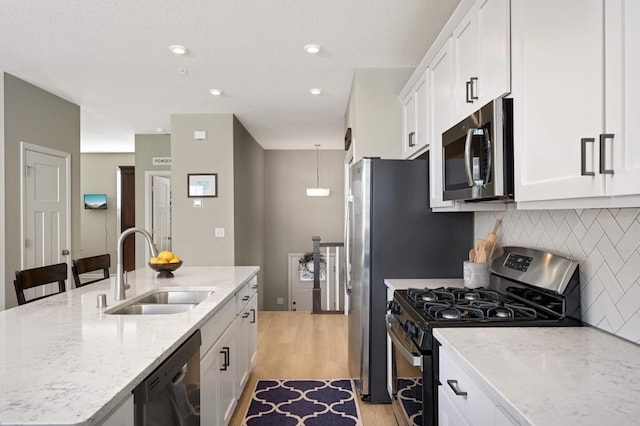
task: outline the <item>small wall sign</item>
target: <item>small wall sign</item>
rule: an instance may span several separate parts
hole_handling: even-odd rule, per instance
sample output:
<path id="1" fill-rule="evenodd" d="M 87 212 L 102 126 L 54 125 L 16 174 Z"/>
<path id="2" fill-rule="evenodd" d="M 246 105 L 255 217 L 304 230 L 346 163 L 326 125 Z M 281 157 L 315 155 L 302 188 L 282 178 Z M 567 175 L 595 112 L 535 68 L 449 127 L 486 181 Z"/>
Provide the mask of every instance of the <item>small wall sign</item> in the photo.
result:
<path id="1" fill-rule="evenodd" d="M 172 158 L 170 157 L 153 157 L 152 160 L 152 165 L 157 166 L 161 166 L 166 165 L 170 166 L 172 163 Z"/>

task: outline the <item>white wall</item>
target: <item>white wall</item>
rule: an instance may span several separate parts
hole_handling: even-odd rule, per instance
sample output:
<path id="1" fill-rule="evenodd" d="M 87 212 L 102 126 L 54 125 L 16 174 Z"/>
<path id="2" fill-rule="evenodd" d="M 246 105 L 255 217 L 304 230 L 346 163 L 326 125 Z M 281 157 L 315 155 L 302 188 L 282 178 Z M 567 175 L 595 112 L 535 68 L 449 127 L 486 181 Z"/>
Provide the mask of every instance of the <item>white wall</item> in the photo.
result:
<path id="1" fill-rule="evenodd" d="M 640 208 L 614 209 L 555 210 L 517 210 L 514 205 L 509 205 L 507 212 L 489 212 L 475 213 L 475 226 L 476 238 L 484 238 L 491 230 L 497 218 L 501 218 L 503 222 L 498 237 L 498 245 L 517 245 L 549 250 L 572 257 L 580 263 L 580 274 L 582 297 L 582 317 L 585 322 L 636 343 L 640 343 Z"/>

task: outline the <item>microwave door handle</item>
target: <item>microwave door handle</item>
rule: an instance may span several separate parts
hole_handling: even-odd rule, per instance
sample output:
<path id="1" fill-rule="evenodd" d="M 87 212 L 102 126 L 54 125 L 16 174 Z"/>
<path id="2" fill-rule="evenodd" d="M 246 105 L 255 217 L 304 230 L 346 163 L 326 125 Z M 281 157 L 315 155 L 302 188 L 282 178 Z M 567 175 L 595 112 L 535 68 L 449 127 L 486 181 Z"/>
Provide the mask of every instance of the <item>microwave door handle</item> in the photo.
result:
<path id="1" fill-rule="evenodd" d="M 487 148 L 487 165 L 484 180 L 484 185 L 488 184 L 491 176 L 492 164 L 492 144 L 490 134 L 488 129 L 483 129 L 485 136 L 485 141 Z"/>
<path id="2" fill-rule="evenodd" d="M 471 143 L 473 135 L 473 132 L 478 130 L 474 128 L 470 128 L 467 132 L 465 143 L 465 154 L 464 158 L 465 166 L 465 170 L 469 187 L 474 187 L 474 182 L 472 174 L 471 153 Z"/>

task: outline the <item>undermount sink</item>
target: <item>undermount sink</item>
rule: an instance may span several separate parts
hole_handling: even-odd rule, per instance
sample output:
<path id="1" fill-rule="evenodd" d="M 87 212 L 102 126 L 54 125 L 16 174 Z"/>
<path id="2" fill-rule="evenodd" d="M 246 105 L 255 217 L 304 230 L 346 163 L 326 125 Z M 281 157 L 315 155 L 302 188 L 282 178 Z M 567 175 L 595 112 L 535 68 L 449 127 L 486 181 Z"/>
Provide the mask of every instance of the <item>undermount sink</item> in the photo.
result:
<path id="1" fill-rule="evenodd" d="M 186 312 L 192 309 L 198 304 L 214 293 L 215 289 L 195 289 L 173 288 L 160 288 L 153 290 L 133 299 L 125 304 L 105 311 L 106 314 L 119 315 L 139 315 L 172 314 Z"/>
<path id="2" fill-rule="evenodd" d="M 155 292 L 138 300 L 138 303 L 155 304 L 197 304 L 213 294 L 213 291 L 200 291 L 178 290 L 164 290 Z"/>
<path id="3" fill-rule="evenodd" d="M 191 310 L 196 304 L 150 304 L 134 303 L 106 313 L 117 315 L 142 315 L 165 314 L 171 314 L 185 312 Z"/>

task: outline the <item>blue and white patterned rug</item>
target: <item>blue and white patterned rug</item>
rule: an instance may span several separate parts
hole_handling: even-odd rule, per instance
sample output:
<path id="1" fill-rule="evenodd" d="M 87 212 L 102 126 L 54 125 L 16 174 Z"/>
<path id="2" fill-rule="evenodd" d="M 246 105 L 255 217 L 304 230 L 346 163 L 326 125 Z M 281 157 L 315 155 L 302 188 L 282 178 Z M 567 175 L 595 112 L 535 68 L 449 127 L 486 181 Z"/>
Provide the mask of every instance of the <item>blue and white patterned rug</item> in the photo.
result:
<path id="1" fill-rule="evenodd" d="M 357 402 L 351 379 L 335 379 L 333 380 L 259 380 L 243 422 L 242 426 L 362 426 Z"/>

